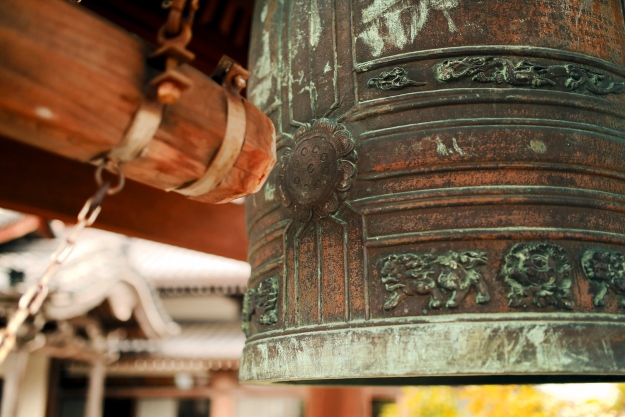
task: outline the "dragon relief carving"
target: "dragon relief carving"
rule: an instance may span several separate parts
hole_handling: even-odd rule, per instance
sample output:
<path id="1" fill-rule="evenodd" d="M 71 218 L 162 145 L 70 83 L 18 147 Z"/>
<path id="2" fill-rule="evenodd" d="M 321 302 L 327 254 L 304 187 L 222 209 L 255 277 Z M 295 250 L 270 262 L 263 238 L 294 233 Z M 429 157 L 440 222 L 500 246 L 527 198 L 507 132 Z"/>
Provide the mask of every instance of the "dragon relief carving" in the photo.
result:
<path id="1" fill-rule="evenodd" d="M 404 68 L 396 67 L 389 71 L 384 71 L 376 78 L 369 79 L 367 85 L 370 88 L 374 87 L 383 90 L 394 90 L 401 89 L 408 86 L 422 86 L 427 84 L 424 82 L 419 82 L 409 79 L 407 75 L 407 72 Z"/>
<path id="2" fill-rule="evenodd" d="M 615 251 L 594 249 L 585 251 L 581 259 L 581 265 L 584 275 L 595 287 L 596 293 L 593 299 L 593 304 L 597 307 L 601 307 L 605 305 L 605 299 L 609 289 L 618 296 L 620 306 L 625 309 L 625 254 Z"/>
<path id="3" fill-rule="evenodd" d="M 274 325 L 278 320 L 276 310 L 278 291 L 278 278 L 274 276 L 261 281 L 258 285 L 253 288 L 248 289 L 244 297 L 243 303 L 242 320 L 242 329 L 246 336 L 249 336 L 250 324 L 254 316 L 257 316 L 256 322 L 262 325 Z"/>
<path id="4" fill-rule="evenodd" d="M 571 64 L 559 65 L 540 65 L 526 61 L 515 61 L 506 58 L 490 57 L 467 57 L 459 60 L 447 60 L 435 66 L 435 75 L 438 80 L 445 82 L 455 79 L 466 78 L 470 77 L 474 81 L 482 83 L 508 84 L 515 86 L 530 86 L 536 88 L 562 86 L 571 91 L 575 91 L 583 87 L 592 93 L 600 95 L 625 93 L 625 83 L 611 80 L 609 76 L 583 67 Z"/>
<path id="5" fill-rule="evenodd" d="M 385 311 L 393 309 L 409 296 L 430 295 L 429 307 L 433 309 L 441 308 L 444 301 L 443 293 L 450 291 L 451 295 L 445 303 L 446 308 L 457 308 L 465 298 L 472 287 L 476 289 L 476 303 L 484 304 L 490 301 L 490 296 L 487 285 L 477 268 L 487 263 L 487 253 L 482 251 L 468 251 L 460 252 L 451 251 L 439 256 L 423 253 L 393 254 L 382 259 L 379 264 L 381 280 L 390 295 L 384 306 Z"/>
<path id="6" fill-rule="evenodd" d="M 508 294 L 509 306 L 514 307 L 526 307 L 528 298 L 538 307 L 553 306 L 566 309 L 574 309 L 573 296 L 571 290 L 572 283 L 571 276 L 571 264 L 564 249 L 560 246 L 548 243 L 519 243 L 512 247 L 505 259 L 501 274 L 509 290 Z"/>

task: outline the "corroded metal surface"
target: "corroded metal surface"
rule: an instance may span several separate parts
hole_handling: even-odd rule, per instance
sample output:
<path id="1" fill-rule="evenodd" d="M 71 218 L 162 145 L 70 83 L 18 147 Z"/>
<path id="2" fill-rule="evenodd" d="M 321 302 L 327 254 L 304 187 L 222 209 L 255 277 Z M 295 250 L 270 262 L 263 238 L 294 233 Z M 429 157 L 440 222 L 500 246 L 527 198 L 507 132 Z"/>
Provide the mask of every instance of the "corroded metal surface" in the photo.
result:
<path id="1" fill-rule="evenodd" d="M 516 381 L 620 379 L 625 378 L 625 181 L 625 47 L 625 27 L 620 0 L 502 1 L 368 0 L 354 3 L 325 0 L 264 0 L 256 5 L 249 98 L 272 118 L 277 130 L 279 162 L 261 192 L 248 199 L 249 259 L 253 268 L 245 316 L 248 338 L 241 365 L 240 379 L 251 382 L 396 383 L 450 381 L 494 381 L 511 374 Z"/>

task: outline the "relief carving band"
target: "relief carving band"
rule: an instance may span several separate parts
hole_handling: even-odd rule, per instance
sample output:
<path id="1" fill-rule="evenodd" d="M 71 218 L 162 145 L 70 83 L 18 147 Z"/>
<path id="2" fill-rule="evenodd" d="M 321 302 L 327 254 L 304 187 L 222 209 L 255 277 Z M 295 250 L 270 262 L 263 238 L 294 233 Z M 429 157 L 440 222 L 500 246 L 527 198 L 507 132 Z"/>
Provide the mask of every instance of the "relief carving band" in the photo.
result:
<path id="1" fill-rule="evenodd" d="M 379 262 L 381 279 L 390 295 L 384 306 L 385 311 L 393 309 L 409 296 L 430 295 L 429 307 L 435 309 L 440 308 L 445 300 L 443 294 L 448 291 L 452 294 L 445 303 L 446 308 L 457 308 L 467 295 L 471 288 L 475 287 L 476 293 L 476 303 L 483 304 L 490 301 L 490 295 L 486 284 L 478 268 L 487 263 L 487 253 L 482 251 L 468 251 L 460 252 L 450 251 L 443 255 L 437 256 L 432 254 L 422 253 L 391 255 L 384 258 Z"/>
<path id="2" fill-rule="evenodd" d="M 273 276 L 260 282 L 256 287 L 248 289 L 244 297 L 243 303 L 242 320 L 242 329 L 246 336 L 249 336 L 250 323 L 255 315 L 256 317 L 256 322 L 262 325 L 272 325 L 278 322 L 276 308 L 278 292 L 278 278 Z"/>
<path id="3" fill-rule="evenodd" d="M 352 179 L 356 170 L 355 164 L 357 157 L 351 133 L 342 125 L 328 119 L 319 119 L 310 124 L 306 124 L 298 129 L 293 138 L 294 143 L 292 147 L 287 148 L 281 159 L 279 175 L 279 189 L 283 205 L 291 210 L 295 217 L 305 222 L 311 219 L 315 220 L 326 217 L 337 210 L 352 185 Z"/>
<path id="4" fill-rule="evenodd" d="M 625 308 L 625 254 L 618 252 L 607 250 L 588 250 L 582 255 L 581 264 L 584 275 L 593 285 L 596 291 L 593 302 L 596 307 L 600 307 L 605 305 L 605 298 L 609 290 L 618 296 L 621 307 Z"/>
<path id="5" fill-rule="evenodd" d="M 573 309 L 574 303 L 571 288 L 572 284 L 571 275 L 571 264 L 563 248 L 557 245 L 548 243 L 520 243 L 513 246 L 506 257 L 502 270 L 502 277 L 509 288 L 508 297 L 510 307 L 527 307 L 528 298 L 535 305 L 539 307 L 545 307 L 550 305 L 562 308 Z"/>
<path id="6" fill-rule="evenodd" d="M 572 91 L 584 88 L 593 93 L 601 95 L 613 93 L 618 94 L 625 92 L 625 83 L 611 80 L 609 76 L 573 64 L 544 66 L 526 61 L 515 61 L 506 58 L 486 57 L 467 57 L 460 60 L 447 60 L 435 66 L 435 75 L 438 80 L 445 82 L 455 79 L 470 78 L 474 81 L 482 83 L 508 84 L 515 86 L 530 86 L 536 88 L 560 86 Z"/>
<path id="7" fill-rule="evenodd" d="M 375 87 L 382 90 L 395 90 L 410 86 L 422 86 L 427 84 L 424 82 L 417 82 L 408 78 L 406 70 L 400 67 L 396 67 L 389 71 L 384 71 L 376 78 L 371 78 L 368 82 L 368 87 Z"/>

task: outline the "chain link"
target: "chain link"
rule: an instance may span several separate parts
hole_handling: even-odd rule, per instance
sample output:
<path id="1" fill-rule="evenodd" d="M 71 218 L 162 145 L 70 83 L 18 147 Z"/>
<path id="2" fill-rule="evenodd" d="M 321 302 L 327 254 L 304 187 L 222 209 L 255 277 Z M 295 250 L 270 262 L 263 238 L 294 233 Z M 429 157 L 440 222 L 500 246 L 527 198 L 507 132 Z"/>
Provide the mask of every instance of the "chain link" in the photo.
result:
<path id="1" fill-rule="evenodd" d="M 96 181 L 99 187 L 95 194 L 87 200 L 77 217 L 78 222 L 74 227 L 71 234 L 63 241 L 51 256 L 51 260 L 46 270 L 36 283 L 31 286 L 19 299 L 17 309 L 9 319 L 5 328 L 0 331 L 0 365 L 16 343 L 18 330 L 28 318 L 37 314 L 41 308 L 49 292 L 49 281 L 59 267 L 66 261 L 74 250 L 76 241 L 81 232 L 95 222 L 101 210 L 101 205 L 105 196 L 120 192 L 124 185 L 124 176 L 118 165 L 112 165 L 109 161 L 103 160 L 96 170 Z M 113 171 L 118 175 L 118 183 L 112 188 L 110 181 L 102 181 L 102 171 L 105 167 Z"/>

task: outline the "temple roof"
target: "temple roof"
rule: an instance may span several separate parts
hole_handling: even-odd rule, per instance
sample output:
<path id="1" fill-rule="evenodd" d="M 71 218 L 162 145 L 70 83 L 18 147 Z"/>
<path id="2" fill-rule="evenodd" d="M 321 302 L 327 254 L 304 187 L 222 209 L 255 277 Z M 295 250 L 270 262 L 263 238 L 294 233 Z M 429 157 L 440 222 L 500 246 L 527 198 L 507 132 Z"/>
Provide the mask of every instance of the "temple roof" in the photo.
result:
<path id="1" fill-rule="evenodd" d="M 101 320 L 109 323 L 111 327 L 120 327 L 123 322 L 136 323 L 137 330 L 143 337 L 156 338 L 177 333 L 178 328 L 163 307 L 153 285 L 138 273 L 131 265 L 127 256 L 127 238 L 115 234 L 92 230 L 85 230 L 73 252 L 52 278 L 50 282 L 50 293 L 43 308 L 46 318 L 50 320 L 67 320 L 84 315 L 97 309 Z M 41 276 L 49 264 L 51 255 L 61 242 L 63 238 L 45 239 L 25 237 L 0 246 L 0 300 L 8 309 L 27 288 Z"/>
<path id="2" fill-rule="evenodd" d="M 182 324 L 180 333 L 174 337 L 162 339 L 163 340 L 127 339 L 118 341 L 118 350 L 123 354 L 130 354 L 137 355 L 148 354 L 155 358 L 176 358 L 201 359 L 206 358 L 228 360 L 238 360 L 245 341 L 245 338 L 238 323 L 204 323 L 200 324 Z"/>
<path id="3" fill-rule="evenodd" d="M 169 374 L 179 372 L 195 372 L 199 373 L 210 370 L 237 369 L 239 365 L 239 359 L 244 345 L 245 339 L 238 323 L 204 323 L 200 324 L 181 324 L 181 332 L 177 335 L 159 340 L 126 339 L 117 341 L 117 346 L 112 347 L 121 353 L 120 359 L 106 367 L 109 376 L 129 374 L 135 375 L 144 374 Z M 78 370 L 83 365 L 75 364 L 73 369 Z"/>
<path id="4" fill-rule="evenodd" d="M 129 238 L 128 253 L 129 261 L 136 271 L 150 281 L 163 292 L 175 292 L 183 289 L 226 294 L 240 294 L 244 293 L 250 273 L 250 266 L 245 262 L 230 259 L 140 239 Z"/>
<path id="5" fill-rule="evenodd" d="M 94 229 L 87 229 L 79 236 L 75 249 L 68 259 L 57 271 L 50 283 L 51 292 L 44 306 L 45 315 L 48 320 L 67 320 L 87 314 L 98 317 L 102 322 L 114 322 L 108 327 L 130 329 L 126 337 L 109 339 L 110 349 L 121 354 L 119 362 L 109 365 L 111 372 L 164 372 L 168 369 L 235 369 L 245 341 L 239 322 L 240 296 L 244 291 L 251 270 L 247 263 Z M 50 260 L 50 256 L 71 229 L 57 230 L 58 238 L 44 239 L 30 235 L 0 245 L 0 313 L 9 314 L 21 293 L 42 275 Z M 176 324 L 173 319 L 182 321 L 183 325 Z"/>

